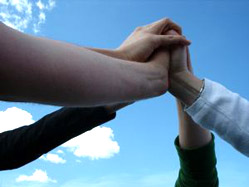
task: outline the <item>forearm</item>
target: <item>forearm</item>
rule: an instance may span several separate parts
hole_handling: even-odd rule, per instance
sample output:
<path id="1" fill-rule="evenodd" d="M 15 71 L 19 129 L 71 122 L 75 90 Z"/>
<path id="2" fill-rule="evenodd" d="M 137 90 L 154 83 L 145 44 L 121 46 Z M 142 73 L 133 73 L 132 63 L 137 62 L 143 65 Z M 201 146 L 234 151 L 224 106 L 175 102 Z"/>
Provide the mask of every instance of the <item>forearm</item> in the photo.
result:
<path id="1" fill-rule="evenodd" d="M 94 51 L 101 54 L 111 57 L 120 59 L 124 60 L 128 60 L 124 54 L 119 50 L 113 49 L 115 50 L 110 49 L 106 49 L 94 48 L 89 48 L 87 47 L 88 50 Z"/>
<path id="2" fill-rule="evenodd" d="M 179 143 L 181 148 L 185 149 L 198 148 L 203 146 L 207 144 L 211 141 L 211 135 L 209 131 L 204 129 L 195 123 L 192 119 L 183 109 L 184 105 L 183 103 L 187 103 L 190 104 L 198 97 L 200 89 L 202 85 L 202 81 L 200 80 L 192 74 L 190 73 L 179 73 L 178 75 L 172 76 L 170 84 L 170 92 L 178 98 L 177 100 L 177 104 L 179 124 Z"/>
<path id="3" fill-rule="evenodd" d="M 211 135 L 211 134 L 208 130 L 204 129 L 194 122 L 190 116 L 185 112 L 184 113 L 183 105 L 178 99 L 177 101 L 178 116 L 179 122 L 179 144 L 182 149 L 193 149 L 198 148 L 204 146 L 210 142 L 212 138 Z"/>
<path id="4" fill-rule="evenodd" d="M 96 48 L 86 48 L 88 49 L 102 54 L 108 56 L 115 58 L 126 60 L 128 60 L 124 54 L 119 50 L 104 49 Z M 134 103 L 135 102 L 131 102 L 129 103 L 122 103 L 118 104 L 110 105 L 105 106 L 106 109 L 108 113 L 113 113 L 121 109 Z"/>
<path id="5" fill-rule="evenodd" d="M 0 57 L 1 66 L 0 69 L 0 80 L 1 86 L 0 91 L 2 100 L 17 101 L 34 102 L 68 106 L 90 106 L 111 104 L 121 102 L 129 102 L 154 96 L 159 95 L 160 89 L 157 73 L 146 66 L 141 64 L 112 58 L 80 47 L 65 43 L 46 39 L 33 37 L 16 31 L 1 24 L 0 29 L 1 36 L 0 41 L 1 48 Z"/>

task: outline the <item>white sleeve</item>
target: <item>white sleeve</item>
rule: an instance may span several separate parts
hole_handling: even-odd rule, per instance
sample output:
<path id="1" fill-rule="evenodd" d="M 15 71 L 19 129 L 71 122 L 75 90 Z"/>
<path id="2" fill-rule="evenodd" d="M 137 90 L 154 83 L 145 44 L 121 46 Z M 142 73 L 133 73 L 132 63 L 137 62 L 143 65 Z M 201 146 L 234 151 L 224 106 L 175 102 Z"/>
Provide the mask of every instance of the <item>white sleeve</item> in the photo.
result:
<path id="1" fill-rule="evenodd" d="M 217 133 L 220 137 L 232 145 L 236 149 L 245 155 L 249 157 L 249 101 L 248 101 L 237 94 L 230 91 L 220 84 L 207 79 L 205 79 L 205 87 L 199 98 L 190 106 L 184 110 L 192 117 L 192 118 L 196 123 L 203 127 L 207 129 L 212 130 Z"/>

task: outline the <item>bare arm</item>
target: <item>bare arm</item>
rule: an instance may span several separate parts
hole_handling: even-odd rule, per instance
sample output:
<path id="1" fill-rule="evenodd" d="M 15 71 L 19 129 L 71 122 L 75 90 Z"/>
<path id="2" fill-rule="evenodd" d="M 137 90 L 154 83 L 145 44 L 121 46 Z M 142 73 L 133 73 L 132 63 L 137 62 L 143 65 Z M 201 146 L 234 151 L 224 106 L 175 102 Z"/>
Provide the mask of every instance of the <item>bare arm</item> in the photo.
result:
<path id="1" fill-rule="evenodd" d="M 101 54 L 115 58 L 120 59 L 126 60 L 126 56 L 123 54 L 118 50 L 107 49 L 93 48 L 87 48 L 87 49 L 97 52 Z M 129 103 L 122 103 L 107 105 L 103 108 L 105 108 L 107 112 L 111 114 L 116 112 L 121 109 L 128 106 L 129 105 L 134 103 L 135 102 L 131 102 Z"/>
<path id="2" fill-rule="evenodd" d="M 180 100 L 177 100 L 177 104 L 179 123 L 179 144 L 181 148 L 186 149 L 193 149 L 201 147 L 207 144 L 211 141 L 212 137 L 211 134 L 208 130 L 204 129 L 194 122 L 190 116 L 185 112 L 184 113 L 183 105 Z M 187 49 L 187 58 L 188 68 L 191 73 L 193 73 L 190 57 L 189 51 Z"/>
<path id="3" fill-rule="evenodd" d="M 158 66 L 152 66 L 154 62 L 146 64 L 134 63 L 129 61 L 112 58 L 80 47 L 65 43 L 48 39 L 35 37 L 18 32 L 0 23 L 0 44 L 1 48 L 0 55 L 0 81 L 1 85 L 0 90 L 1 99 L 9 101 L 19 101 L 34 102 L 58 105 L 71 106 L 90 106 L 110 104 L 120 102 L 129 102 L 159 95 L 166 91 L 163 84 L 166 72 L 162 72 Z M 167 43 L 165 38 L 157 38 L 157 43 Z M 166 39 L 170 41 L 183 40 L 178 38 Z"/>
<path id="4" fill-rule="evenodd" d="M 106 55 L 112 57 L 125 60 L 129 60 L 139 62 L 144 62 L 146 59 L 148 54 L 144 54 L 144 52 L 139 48 L 135 46 L 134 45 L 134 41 L 137 41 L 141 32 L 146 32 L 144 33 L 152 34 L 161 35 L 169 30 L 174 29 L 177 33 L 181 35 L 182 31 L 181 27 L 167 18 L 165 18 L 158 21 L 148 25 L 142 27 L 138 27 L 118 49 L 114 49 L 114 50 L 110 49 L 88 48 L 87 49 Z M 129 103 L 118 103 L 120 104 L 109 105 L 105 107 L 108 112 L 111 113 L 115 112 L 129 105 L 134 103 L 135 102 L 131 102 Z M 167 58 L 169 57 L 168 53 Z"/>
<path id="5" fill-rule="evenodd" d="M 216 158 L 215 154 L 214 141 L 212 141 L 212 137 L 209 131 L 204 129 L 194 122 L 190 116 L 185 112 L 183 107 L 189 102 L 189 103 L 193 102 L 196 97 L 198 97 L 199 92 L 202 85 L 202 81 L 196 78 L 197 80 L 197 84 L 194 88 L 188 85 L 192 84 L 186 84 L 196 79 L 190 77 L 180 80 L 185 82 L 184 83 L 180 82 L 175 82 L 174 78 L 178 75 L 174 73 L 185 71 L 194 77 L 191 64 L 190 57 L 187 47 L 179 47 L 172 50 L 171 53 L 171 65 L 170 92 L 178 96 L 184 96 L 182 97 L 177 97 L 181 99 L 181 101 L 177 99 L 177 103 L 179 122 L 179 137 L 175 141 L 175 145 L 178 153 L 180 164 L 180 168 L 178 178 L 175 185 L 176 187 L 185 186 L 207 186 L 218 187 L 218 178 L 216 166 Z M 183 93 L 178 88 L 183 86 L 188 91 Z M 194 96 L 189 100 L 186 100 L 189 92 Z M 178 65 L 185 65 L 184 68 Z M 192 88 L 189 91 L 188 88 Z M 184 104 L 181 102 L 183 100 Z"/>

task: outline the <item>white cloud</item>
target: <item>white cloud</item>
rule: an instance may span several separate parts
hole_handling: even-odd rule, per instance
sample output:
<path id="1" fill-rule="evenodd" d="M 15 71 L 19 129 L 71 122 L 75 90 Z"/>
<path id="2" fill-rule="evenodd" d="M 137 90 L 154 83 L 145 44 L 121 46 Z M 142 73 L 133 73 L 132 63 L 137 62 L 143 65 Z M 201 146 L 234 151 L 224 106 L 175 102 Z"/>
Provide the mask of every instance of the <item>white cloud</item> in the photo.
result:
<path id="1" fill-rule="evenodd" d="M 21 182 L 28 181 L 37 182 L 46 183 L 51 182 L 55 183 L 58 181 L 49 178 L 46 172 L 47 171 L 41 171 L 43 170 L 36 169 L 34 173 L 30 176 L 24 175 L 20 175 L 16 180 L 16 182 Z"/>
<path id="2" fill-rule="evenodd" d="M 9 0 L 9 5 L 15 7 L 16 10 L 21 13 L 25 12 L 29 14 L 32 14 L 32 3 L 28 1 L 30 0 Z"/>
<path id="3" fill-rule="evenodd" d="M 114 139 L 114 135 L 112 129 L 107 127 L 97 127 L 69 141 L 62 145 L 64 147 L 68 148 L 68 150 L 78 157 L 88 157 L 93 160 L 95 159 L 104 158 L 109 158 L 118 153 L 120 149 L 120 148 L 117 142 L 112 139 Z"/>
<path id="4" fill-rule="evenodd" d="M 4 132 L 5 131 L 14 129 L 20 127 L 24 125 L 28 125 L 35 122 L 34 121 L 32 118 L 32 115 L 26 111 L 15 107 L 11 107 L 13 108 L 9 108 L 4 111 L 0 111 L 0 132 Z"/>
<path id="5" fill-rule="evenodd" d="M 41 1 L 42 0 L 38 0 L 40 1 L 37 1 L 36 6 L 41 10 L 42 10 L 46 7 L 45 6 Z"/>
<path id="6" fill-rule="evenodd" d="M 0 0 L 0 4 L 6 5 L 7 4 L 7 0 Z"/>
<path id="7" fill-rule="evenodd" d="M 44 22 L 45 22 L 46 18 L 44 11 L 43 13 L 42 11 L 39 15 L 39 21 Z"/>
<path id="8" fill-rule="evenodd" d="M 41 10 L 45 10 L 44 9 L 50 10 L 54 8 L 56 4 L 55 0 L 48 0 L 47 4 L 45 4 L 40 0 L 39 0 L 36 2 L 36 6 Z"/>
<path id="9" fill-rule="evenodd" d="M 51 162 L 57 164 L 62 164 L 66 163 L 66 160 L 65 160 L 56 154 L 52 154 L 50 153 L 46 154 L 44 157 L 44 155 L 39 158 L 45 161 Z"/>
<path id="10" fill-rule="evenodd" d="M 45 23 L 46 17 L 45 13 L 44 12 L 40 12 L 38 19 L 38 22 L 33 25 L 33 29 L 34 33 L 37 33 L 41 30 L 40 29 L 41 24 Z"/>
<path id="11" fill-rule="evenodd" d="M 63 154 L 65 153 L 61 150 L 58 150 L 57 153 L 59 154 Z"/>
<path id="12" fill-rule="evenodd" d="M 55 6 L 56 5 L 55 0 L 49 0 L 48 2 L 47 9 L 53 9 Z"/>
<path id="13" fill-rule="evenodd" d="M 36 33 L 40 31 L 40 29 L 41 25 L 45 23 L 46 19 L 46 12 L 52 10 L 55 6 L 55 0 L 46 0 L 46 2 L 45 3 L 40 0 L 39 0 L 35 2 L 31 0 L 0 0 L 0 21 L 4 22 L 7 25 L 11 27 L 20 31 L 23 31 L 30 27 L 32 27 L 33 31 Z"/>

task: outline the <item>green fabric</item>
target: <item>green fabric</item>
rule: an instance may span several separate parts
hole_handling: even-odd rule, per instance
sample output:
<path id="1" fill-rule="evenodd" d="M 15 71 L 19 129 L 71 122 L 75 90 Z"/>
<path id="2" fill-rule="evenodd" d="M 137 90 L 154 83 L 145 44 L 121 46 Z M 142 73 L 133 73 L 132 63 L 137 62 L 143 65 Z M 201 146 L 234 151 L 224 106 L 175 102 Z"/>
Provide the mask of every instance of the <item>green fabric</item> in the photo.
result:
<path id="1" fill-rule="evenodd" d="M 216 162 L 217 164 L 215 153 L 214 136 L 212 133 L 212 141 L 208 144 L 202 147 L 195 149 L 188 150 L 180 148 L 179 143 L 179 138 L 178 136 L 175 140 L 175 146 L 177 150 L 179 156 L 180 164 L 181 169 L 180 167 L 178 178 L 175 184 L 175 187 L 218 187 L 219 185 L 218 176 L 216 168 Z"/>

